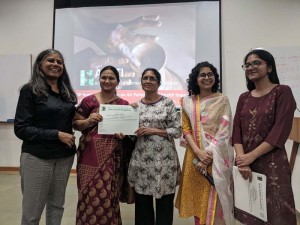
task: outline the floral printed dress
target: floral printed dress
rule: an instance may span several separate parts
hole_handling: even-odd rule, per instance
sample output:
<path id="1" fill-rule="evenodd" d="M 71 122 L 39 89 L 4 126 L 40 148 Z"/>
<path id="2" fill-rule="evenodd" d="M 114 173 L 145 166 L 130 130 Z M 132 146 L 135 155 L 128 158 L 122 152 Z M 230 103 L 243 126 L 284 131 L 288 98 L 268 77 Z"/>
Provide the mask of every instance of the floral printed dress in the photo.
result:
<path id="1" fill-rule="evenodd" d="M 164 96 L 157 102 L 150 104 L 146 104 L 139 100 L 140 118 L 139 127 L 148 127 L 162 129 L 166 129 L 169 137 L 165 137 L 157 135 L 147 135 L 140 137 L 138 137 L 135 149 L 134 149 L 129 166 L 128 177 L 129 184 L 134 187 L 136 192 L 140 194 L 153 196 L 156 198 L 160 198 L 164 195 L 175 193 L 176 187 L 179 183 L 180 171 L 180 165 L 173 137 L 174 138 L 179 138 L 181 134 L 181 129 L 179 113 L 178 113 L 172 100 Z"/>

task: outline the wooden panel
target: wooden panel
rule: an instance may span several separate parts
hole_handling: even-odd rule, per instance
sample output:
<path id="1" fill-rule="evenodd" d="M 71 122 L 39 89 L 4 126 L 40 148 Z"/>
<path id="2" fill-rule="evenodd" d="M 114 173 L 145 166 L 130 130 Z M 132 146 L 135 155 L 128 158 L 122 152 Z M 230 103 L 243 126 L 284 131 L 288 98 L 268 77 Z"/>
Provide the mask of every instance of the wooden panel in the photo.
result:
<path id="1" fill-rule="evenodd" d="M 297 142 L 300 142 L 300 118 L 298 117 L 294 117 L 293 122 L 291 133 L 290 132 L 289 139 L 290 139 Z"/>

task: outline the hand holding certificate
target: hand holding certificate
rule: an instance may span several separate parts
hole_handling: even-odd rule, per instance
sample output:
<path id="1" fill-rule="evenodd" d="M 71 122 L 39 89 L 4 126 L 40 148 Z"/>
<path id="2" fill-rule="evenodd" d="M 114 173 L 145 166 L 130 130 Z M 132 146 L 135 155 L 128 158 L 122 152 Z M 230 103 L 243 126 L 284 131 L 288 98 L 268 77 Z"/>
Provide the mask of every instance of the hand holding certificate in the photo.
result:
<path id="1" fill-rule="evenodd" d="M 127 105 L 107 105 L 101 104 L 100 107 L 99 112 L 103 118 L 102 122 L 99 122 L 98 127 L 98 133 L 101 134 L 109 134 L 122 133 L 126 135 L 134 135 L 134 132 L 138 129 L 139 125 L 139 110 L 137 107 L 136 109 L 131 106 Z"/>
<path id="2" fill-rule="evenodd" d="M 234 193 L 235 207 L 255 216 L 256 217 L 266 222 L 267 222 L 267 216 L 266 195 L 266 175 L 252 172 L 252 181 L 246 180 L 243 178 L 238 169 L 239 168 L 235 166 L 233 167 Z"/>

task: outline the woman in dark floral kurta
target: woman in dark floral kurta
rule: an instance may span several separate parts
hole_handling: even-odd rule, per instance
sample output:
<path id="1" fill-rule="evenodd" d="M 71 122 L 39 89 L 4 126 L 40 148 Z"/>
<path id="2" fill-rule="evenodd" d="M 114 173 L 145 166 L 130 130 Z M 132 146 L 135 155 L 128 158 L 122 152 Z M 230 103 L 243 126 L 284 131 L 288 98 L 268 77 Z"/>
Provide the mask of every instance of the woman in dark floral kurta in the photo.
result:
<path id="1" fill-rule="evenodd" d="M 82 132 L 77 153 L 77 175 L 78 197 L 76 220 L 76 225 L 91 224 L 99 224 L 122 225 L 119 201 L 120 194 L 119 180 L 123 173 L 127 171 L 122 171 L 123 167 L 122 163 L 125 150 L 122 145 L 122 141 L 115 135 L 98 134 L 98 123 L 102 121 L 102 117 L 99 113 L 99 107 L 104 104 L 123 105 L 128 105 L 127 101 L 120 98 L 116 95 L 116 88 L 119 83 L 119 74 L 115 67 L 111 66 L 106 66 L 101 70 L 99 79 L 101 91 L 86 97 L 82 100 L 80 104 L 77 108 L 73 124 L 76 129 Z"/>
<path id="2" fill-rule="evenodd" d="M 246 55 L 243 67 L 245 71 L 247 82 L 248 92 L 243 93 L 239 98 L 234 119 L 233 136 L 233 142 L 236 152 L 236 163 L 242 176 L 247 180 L 251 175 L 251 171 L 265 174 L 267 178 L 267 208 L 268 222 L 265 222 L 236 208 L 235 209 L 235 217 L 244 224 L 249 225 L 296 225 L 296 220 L 294 199 L 291 184 L 291 173 L 287 156 L 285 149 L 285 143 L 289 135 L 291 129 L 292 121 L 296 105 L 291 89 L 285 85 L 280 85 L 273 56 L 268 52 L 264 50 L 254 50 Z"/>

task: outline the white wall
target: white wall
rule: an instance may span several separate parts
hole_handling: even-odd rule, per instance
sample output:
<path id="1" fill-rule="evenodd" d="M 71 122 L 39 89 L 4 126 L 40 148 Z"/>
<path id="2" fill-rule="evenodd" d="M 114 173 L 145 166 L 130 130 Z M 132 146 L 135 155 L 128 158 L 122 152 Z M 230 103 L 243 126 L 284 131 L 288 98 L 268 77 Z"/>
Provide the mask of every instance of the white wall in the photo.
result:
<path id="1" fill-rule="evenodd" d="M 239 95 L 246 90 L 244 74 L 241 68 L 242 61 L 245 54 L 253 47 L 282 47 L 295 46 L 299 47 L 300 43 L 300 0 L 223 0 L 221 4 L 222 46 L 223 91 L 229 98 L 231 102 L 233 113 Z M 1 0 L 0 3 L 0 53 L 28 53 L 33 55 L 33 60 L 40 51 L 51 47 L 52 43 L 53 13 L 53 0 Z M 14 136 L 12 124 L 0 124 L 0 166 L 19 166 L 20 145 L 22 143 Z M 293 184 L 297 209 L 300 210 L 300 175 L 300 153 L 298 153 L 294 170 L 293 179 Z M 179 146 L 179 152 L 180 160 L 182 161 L 184 150 Z M 290 150 L 292 145 L 289 140 L 287 144 L 287 149 Z M 0 76 L 0 82 L 4 81 L 6 77 Z M 76 134 L 78 140 L 78 134 Z"/>

